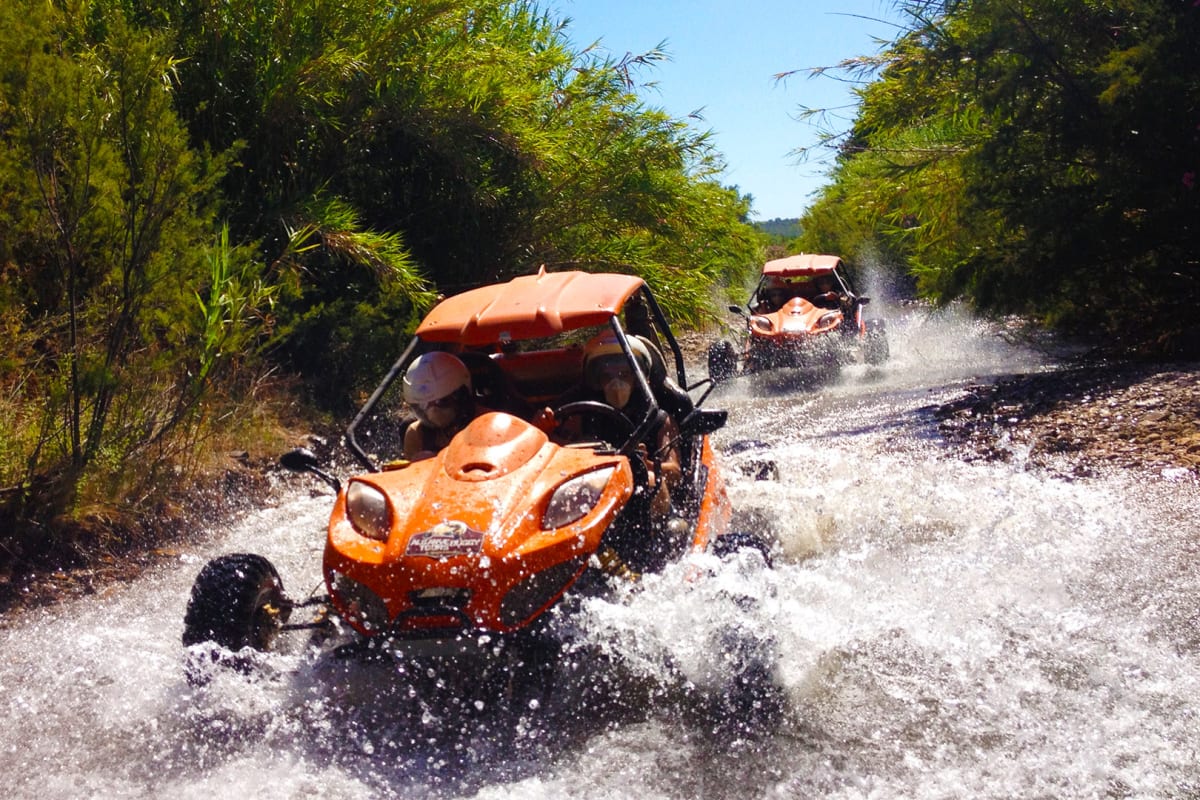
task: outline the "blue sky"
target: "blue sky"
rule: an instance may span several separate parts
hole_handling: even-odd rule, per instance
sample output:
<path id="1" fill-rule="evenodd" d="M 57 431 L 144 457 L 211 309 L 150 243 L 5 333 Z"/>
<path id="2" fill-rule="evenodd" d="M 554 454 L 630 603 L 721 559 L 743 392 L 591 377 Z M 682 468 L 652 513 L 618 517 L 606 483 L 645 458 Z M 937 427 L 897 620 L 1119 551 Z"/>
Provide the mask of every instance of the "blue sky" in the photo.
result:
<path id="1" fill-rule="evenodd" d="M 729 165 L 721 181 L 753 196 L 756 219 L 798 217 L 812 200 L 811 194 L 825 184 L 830 153 L 814 154 L 800 164 L 790 151 L 817 143 L 816 127 L 795 118 L 800 107 L 840 109 L 829 124 L 845 130 L 855 115 L 850 85 L 832 78 L 796 75 L 781 84 L 772 78 L 776 73 L 834 64 L 846 58 L 879 52 L 874 38 L 891 39 L 896 30 L 891 0 L 744 0 L 740 3 L 727 0 L 548 0 L 546 7 L 571 20 L 567 34 L 578 49 L 601 39 L 601 47 L 618 59 L 627 52 L 642 53 L 665 41 L 671 60 L 641 74 L 642 81 L 657 81 L 657 88 L 642 92 L 646 102 L 680 118 L 702 108 L 703 121 L 696 126 L 714 131 L 715 143 Z"/>

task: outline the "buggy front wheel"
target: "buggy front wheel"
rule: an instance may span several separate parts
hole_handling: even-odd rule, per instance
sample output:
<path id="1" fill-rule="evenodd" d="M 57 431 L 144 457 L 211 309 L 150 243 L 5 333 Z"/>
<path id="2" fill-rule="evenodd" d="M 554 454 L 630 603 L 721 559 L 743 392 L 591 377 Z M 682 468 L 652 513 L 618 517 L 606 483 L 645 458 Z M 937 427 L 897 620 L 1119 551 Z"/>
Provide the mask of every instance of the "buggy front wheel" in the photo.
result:
<path id="1" fill-rule="evenodd" d="M 182 641 L 185 646 L 211 641 L 222 647 L 235 651 L 247 647 L 262 651 L 268 650 L 275 635 L 290 615 L 291 604 L 284 595 L 282 583 L 273 565 L 264 557 L 253 554 L 238 553 L 219 557 L 206 564 L 195 580 L 185 615 Z"/>
<path id="2" fill-rule="evenodd" d="M 716 538 L 713 544 L 713 553 L 719 557 L 725 558 L 743 549 L 748 549 L 756 551 L 761 555 L 767 567 L 773 567 L 773 559 L 771 546 L 763 536 L 749 531 L 732 531 Z"/>

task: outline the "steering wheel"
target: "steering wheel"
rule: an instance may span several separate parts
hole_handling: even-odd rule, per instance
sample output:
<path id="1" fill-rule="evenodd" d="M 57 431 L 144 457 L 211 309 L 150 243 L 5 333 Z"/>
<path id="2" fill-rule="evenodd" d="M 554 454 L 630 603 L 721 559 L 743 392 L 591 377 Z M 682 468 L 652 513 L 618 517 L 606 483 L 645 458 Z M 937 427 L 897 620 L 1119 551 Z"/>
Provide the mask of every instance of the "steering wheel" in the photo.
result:
<path id="1" fill-rule="evenodd" d="M 560 427 L 566 419 L 574 417 L 593 417 L 602 421 L 604 429 L 603 441 L 618 447 L 634 433 L 633 423 L 620 411 L 612 406 L 602 402 L 590 400 L 582 400 L 566 403 L 553 409 L 554 416 Z"/>
<path id="2" fill-rule="evenodd" d="M 817 294 L 813 299 L 813 304 L 818 305 L 823 308 L 832 308 L 836 309 L 840 303 L 840 297 L 836 290 Z"/>

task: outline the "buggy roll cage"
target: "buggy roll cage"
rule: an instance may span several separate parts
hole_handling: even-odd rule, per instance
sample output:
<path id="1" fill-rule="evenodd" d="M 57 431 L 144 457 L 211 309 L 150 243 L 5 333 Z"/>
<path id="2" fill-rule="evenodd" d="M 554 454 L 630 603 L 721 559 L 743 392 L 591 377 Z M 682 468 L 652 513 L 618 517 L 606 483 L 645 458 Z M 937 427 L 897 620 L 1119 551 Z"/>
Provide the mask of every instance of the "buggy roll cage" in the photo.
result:
<path id="1" fill-rule="evenodd" d="M 369 472 L 379 472 L 380 468 L 357 440 L 357 428 L 370 416 L 382 397 L 402 374 L 416 354 L 432 343 L 414 335 L 407 346 L 345 429 L 346 445 L 357 461 Z M 668 324 L 665 316 L 657 302 L 643 283 L 634 295 L 645 302 L 662 338 L 666 340 L 672 353 L 679 385 L 686 387 L 686 371 L 682 351 Z M 646 416 L 634 426 L 634 430 L 618 450 L 620 454 L 629 456 L 653 426 L 660 406 L 649 384 L 649 376 L 644 374 L 641 369 L 635 369 L 639 387 L 648 401 Z M 637 364 L 626 334 L 618 318 L 621 308 L 617 310 L 607 319 L 623 352 L 631 364 Z M 696 425 L 706 432 L 719 428 L 724 421 L 725 411 L 711 411 L 712 418 L 702 422 L 703 417 L 696 417 Z"/>

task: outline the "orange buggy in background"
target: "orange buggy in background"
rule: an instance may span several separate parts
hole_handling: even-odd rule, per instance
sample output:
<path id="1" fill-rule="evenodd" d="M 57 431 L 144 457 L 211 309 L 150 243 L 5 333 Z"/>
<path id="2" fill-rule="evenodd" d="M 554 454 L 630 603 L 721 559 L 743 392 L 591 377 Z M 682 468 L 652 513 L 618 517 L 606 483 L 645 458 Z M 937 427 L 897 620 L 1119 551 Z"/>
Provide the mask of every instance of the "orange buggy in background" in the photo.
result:
<path id="1" fill-rule="evenodd" d="M 543 272 L 446 298 L 427 315 L 407 348 L 346 430 L 347 446 L 365 470 L 343 482 L 325 473 L 314 454 L 299 449 L 281 459 L 287 468 L 314 473 L 336 490 L 323 556 L 325 595 L 298 602 L 286 596 L 275 568 L 262 556 L 242 553 L 219 557 L 204 567 L 193 586 L 185 620 L 184 645 L 212 642 L 227 650 L 268 648 L 279 630 L 314 627 L 321 621 L 288 624 L 293 609 L 308 607 L 331 611 L 363 640 L 453 652 L 498 638 L 538 632 L 544 615 L 570 591 L 596 591 L 613 576 L 633 578 L 692 551 L 729 551 L 747 544 L 765 552 L 766 546 L 749 534 L 729 534 L 731 509 L 709 436 L 726 422 L 726 411 L 700 409 L 688 393 L 682 353 L 657 302 L 642 279 L 628 275 Z M 412 359 L 433 349 L 453 352 L 468 365 L 479 404 L 493 410 L 474 419 L 432 458 L 409 463 L 387 460 L 400 451 L 394 434 L 399 407 L 394 386 Z M 631 420 L 603 402 L 575 401 L 554 408 L 557 424 L 582 415 L 605 434 L 595 441 L 566 444 L 533 423 L 538 410 L 551 405 L 580 380 L 582 343 L 605 329 L 612 332 L 631 365 L 645 415 Z M 679 425 L 682 479 L 672 494 L 672 519 L 652 519 L 644 436 L 660 408 Z M 636 332 L 658 354 L 647 375 L 628 344 Z M 637 331 L 625 331 L 620 315 L 631 306 L 638 306 Z"/>
<path id="2" fill-rule="evenodd" d="M 828 374 L 836 371 L 844 364 L 859 361 L 879 365 L 888 358 L 888 345 L 882 319 L 865 320 L 862 310 L 870 298 L 856 295 L 843 272 L 841 259 L 835 255 L 801 254 L 765 262 L 759 282 L 747 303 L 749 313 L 737 305 L 728 308 L 746 319 L 746 336 L 741 352 L 741 373 L 750 373 L 779 368 L 809 369 Z M 715 381 L 727 380 L 738 374 L 738 348 L 727 339 L 710 345 L 708 354 L 709 376 Z"/>

